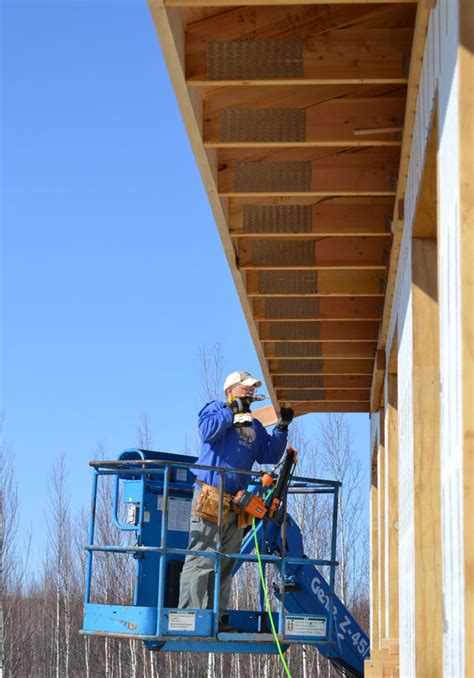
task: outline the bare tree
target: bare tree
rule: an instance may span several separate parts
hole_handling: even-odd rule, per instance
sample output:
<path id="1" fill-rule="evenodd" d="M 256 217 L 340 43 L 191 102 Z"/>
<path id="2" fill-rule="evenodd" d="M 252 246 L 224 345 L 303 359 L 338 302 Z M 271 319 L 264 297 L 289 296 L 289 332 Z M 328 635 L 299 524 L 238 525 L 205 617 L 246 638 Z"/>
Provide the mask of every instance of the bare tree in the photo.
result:
<path id="1" fill-rule="evenodd" d="M 27 536 L 20 553 L 18 547 L 18 536 L 20 524 L 19 503 L 17 483 L 14 471 L 14 457 L 10 447 L 2 437 L 0 444 L 0 466 L 1 470 L 0 497 L 0 591 L 1 598 L 0 611 L 0 675 L 13 676 L 20 672 L 22 661 L 22 648 L 30 643 L 31 627 L 25 623 L 27 619 L 27 606 L 23 602 L 24 591 L 29 563 L 31 536 Z"/>
<path id="2" fill-rule="evenodd" d="M 211 347 L 201 346 L 199 352 L 200 370 L 200 374 L 202 381 L 204 398 L 208 400 L 219 400 L 222 396 L 223 372 L 223 352 L 221 342 L 215 342 Z"/>
<path id="3" fill-rule="evenodd" d="M 342 602 L 350 607 L 358 592 L 357 587 L 361 584 L 358 575 L 364 567 L 364 554 L 366 554 L 366 541 L 364 537 L 369 529 L 364 520 L 362 493 L 361 495 L 362 469 L 361 464 L 352 447 L 351 433 L 349 424 L 344 414 L 329 414 L 324 419 L 320 429 L 321 445 L 323 456 L 323 467 L 334 479 L 343 483 L 339 494 L 338 509 L 339 576 L 339 595 Z"/>
<path id="4" fill-rule="evenodd" d="M 153 450 L 153 438 L 150 425 L 149 418 L 148 414 L 143 414 L 140 419 L 138 427 L 137 438 L 137 444 L 140 449 L 149 450 Z"/>

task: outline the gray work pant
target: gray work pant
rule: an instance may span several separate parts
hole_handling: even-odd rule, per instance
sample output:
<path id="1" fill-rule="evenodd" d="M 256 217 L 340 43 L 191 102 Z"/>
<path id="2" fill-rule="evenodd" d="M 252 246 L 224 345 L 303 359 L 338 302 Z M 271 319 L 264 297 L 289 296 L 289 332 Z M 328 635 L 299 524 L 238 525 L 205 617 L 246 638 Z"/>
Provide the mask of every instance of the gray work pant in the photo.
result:
<path id="1" fill-rule="evenodd" d="M 179 608 L 209 609 L 213 608 L 215 559 L 208 558 L 197 555 L 187 555 L 181 575 Z M 212 552 L 217 549 L 218 535 L 218 526 L 191 514 L 190 527 L 189 550 Z M 238 528 L 238 514 L 231 510 L 227 515 L 227 522 L 223 527 L 222 542 L 220 551 L 224 553 L 238 553 L 241 547 L 243 535 L 243 528 Z M 230 594 L 232 579 L 232 572 L 236 559 L 221 558 L 221 574 L 219 608 L 220 613 L 227 608 Z M 200 492 L 198 489 L 194 494 L 193 507 Z"/>

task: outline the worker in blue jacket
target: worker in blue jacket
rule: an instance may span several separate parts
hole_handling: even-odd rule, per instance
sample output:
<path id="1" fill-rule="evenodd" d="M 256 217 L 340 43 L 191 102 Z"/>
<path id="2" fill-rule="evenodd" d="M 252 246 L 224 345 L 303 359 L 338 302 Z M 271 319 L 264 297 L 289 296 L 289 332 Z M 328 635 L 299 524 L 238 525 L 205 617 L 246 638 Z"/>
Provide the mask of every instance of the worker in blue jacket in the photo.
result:
<path id="1" fill-rule="evenodd" d="M 226 402 L 214 401 L 207 403 L 199 413 L 198 427 L 202 445 L 197 463 L 203 465 L 245 470 L 251 470 L 255 462 L 262 464 L 275 464 L 280 460 L 286 448 L 289 425 L 294 415 L 292 408 L 281 408 L 280 418 L 270 436 L 262 424 L 252 417 L 250 407 L 256 388 L 261 387 L 261 382 L 245 371 L 235 371 L 228 375 L 224 384 Z M 218 541 L 217 516 L 218 512 L 220 475 L 217 471 L 196 470 L 196 479 L 190 528 L 189 550 L 215 552 Z M 212 608 L 214 587 L 214 560 L 197 555 L 187 555 L 181 576 L 179 607 L 198 609 Z M 250 477 L 233 472 L 225 474 L 224 489 L 224 517 L 221 549 L 222 553 L 236 553 L 240 551 L 243 535 L 249 516 L 236 510 L 230 500 L 238 491 L 247 487 Z M 219 607 L 221 612 L 227 608 L 235 559 L 222 558 L 221 563 L 221 575 Z M 225 624 L 221 623 L 220 628 L 225 630 Z"/>

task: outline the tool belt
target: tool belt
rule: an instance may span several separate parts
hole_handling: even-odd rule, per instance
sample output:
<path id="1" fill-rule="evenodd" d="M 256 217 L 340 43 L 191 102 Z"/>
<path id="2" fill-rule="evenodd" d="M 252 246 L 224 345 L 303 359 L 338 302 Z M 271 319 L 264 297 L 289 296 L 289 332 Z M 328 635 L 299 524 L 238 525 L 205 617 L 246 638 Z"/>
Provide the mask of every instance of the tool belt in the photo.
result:
<path id="1" fill-rule="evenodd" d="M 195 482 L 201 489 L 197 497 L 191 514 L 217 525 L 218 523 L 219 499 L 219 488 L 206 484 L 199 480 Z M 233 504 L 233 496 L 227 492 L 223 492 L 223 519 L 222 524 L 225 526 L 228 520 L 228 515 L 231 511 L 237 513 L 238 517 L 238 527 L 242 528 L 252 524 L 252 516 L 243 510 Z"/>

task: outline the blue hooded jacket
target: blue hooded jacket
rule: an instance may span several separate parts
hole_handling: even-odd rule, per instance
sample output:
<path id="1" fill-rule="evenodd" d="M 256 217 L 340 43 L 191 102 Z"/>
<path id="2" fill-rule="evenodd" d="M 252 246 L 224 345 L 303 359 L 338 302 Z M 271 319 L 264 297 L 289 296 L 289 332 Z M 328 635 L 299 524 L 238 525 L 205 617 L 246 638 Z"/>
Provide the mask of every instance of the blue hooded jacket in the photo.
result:
<path id="1" fill-rule="evenodd" d="M 202 443 L 201 451 L 197 463 L 203 465 L 250 470 L 255 462 L 262 464 L 275 464 L 280 460 L 286 447 L 288 432 L 274 427 L 272 435 L 268 434 L 263 425 L 257 420 L 253 419 L 253 425 L 256 435 L 253 441 L 241 437 L 233 425 L 233 412 L 221 401 L 211 401 L 205 405 L 199 413 L 198 426 L 200 436 Z M 226 473 L 224 491 L 234 494 L 247 487 L 250 477 L 233 473 Z M 219 487 L 220 477 L 218 472 L 203 470 L 195 470 L 198 479 L 207 484 Z"/>

